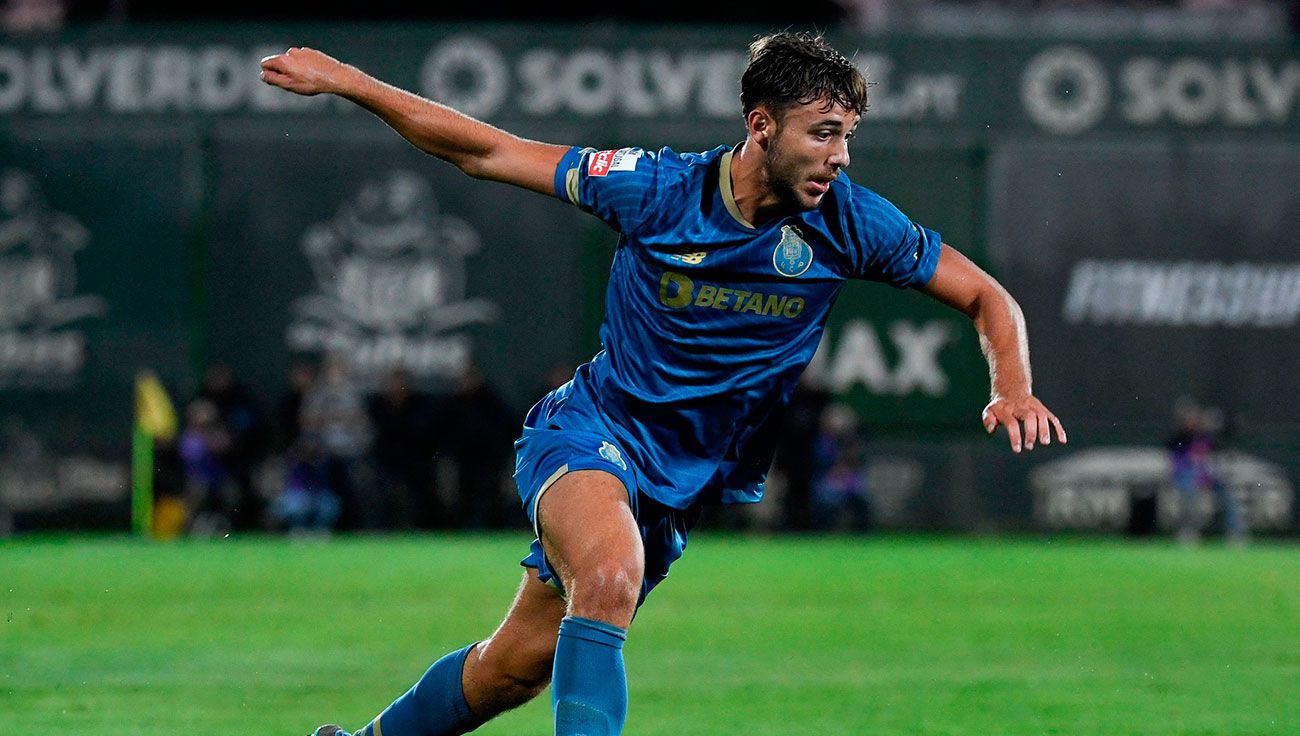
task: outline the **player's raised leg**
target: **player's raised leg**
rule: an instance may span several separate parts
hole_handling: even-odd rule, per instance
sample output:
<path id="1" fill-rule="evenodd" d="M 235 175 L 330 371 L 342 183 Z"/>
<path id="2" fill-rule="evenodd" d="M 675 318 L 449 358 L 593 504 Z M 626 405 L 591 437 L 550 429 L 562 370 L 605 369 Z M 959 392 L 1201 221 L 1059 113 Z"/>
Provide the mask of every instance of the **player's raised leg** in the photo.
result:
<path id="1" fill-rule="evenodd" d="M 526 574 L 507 616 L 490 638 L 447 655 L 434 664 L 409 691 L 397 699 L 373 721 L 357 732 L 356 736 L 448 736 L 467 733 L 498 714 L 528 702 L 545 688 L 550 681 L 558 632 L 565 613 L 565 601 L 556 589 L 539 581 L 535 570 L 529 569 Z M 333 725 L 317 729 L 321 736 L 347 735 Z"/>
<path id="2" fill-rule="evenodd" d="M 556 736 L 616 736 L 621 732 L 627 713 L 627 689 L 622 647 L 641 594 L 644 569 L 644 547 L 628 498 L 628 491 L 618 477 L 602 471 L 588 470 L 569 473 L 554 483 L 538 502 L 538 518 L 542 544 L 548 560 L 559 575 L 567 594 L 568 610 L 560 626 L 555 652 L 552 691 Z"/>

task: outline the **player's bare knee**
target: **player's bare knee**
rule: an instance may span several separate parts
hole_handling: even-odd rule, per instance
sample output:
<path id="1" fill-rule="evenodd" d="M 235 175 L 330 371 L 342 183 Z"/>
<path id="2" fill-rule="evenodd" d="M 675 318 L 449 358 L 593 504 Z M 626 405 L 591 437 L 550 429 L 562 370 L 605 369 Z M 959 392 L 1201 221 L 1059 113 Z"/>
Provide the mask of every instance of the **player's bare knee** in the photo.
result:
<path id="1" fill-rule="evenodd" d="M 575 575 L 571 585 L 572 614 L 607 621 L 620 625 L 626 625 L 635 609 L 640 595 L 643 574 L 640 560 L 605 559 L 595 563 Z"/>

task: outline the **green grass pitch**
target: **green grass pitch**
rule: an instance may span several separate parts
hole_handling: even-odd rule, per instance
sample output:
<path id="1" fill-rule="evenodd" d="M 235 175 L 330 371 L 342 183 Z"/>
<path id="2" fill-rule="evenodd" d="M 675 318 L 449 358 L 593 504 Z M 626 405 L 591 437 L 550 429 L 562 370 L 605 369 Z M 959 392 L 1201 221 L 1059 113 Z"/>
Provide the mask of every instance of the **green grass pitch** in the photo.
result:
<path id="1" fill-rule="evenodd" d="M 849 734 L 1072 735 L 1300 734 L 1300 551 L 1292 545 L 1191 549 L 1108 540 L 1010 540 L 941 538 L 775 539 L 711 536 L 705 531 L 640 613 L 626 649 L 631 696 L 628 736 Z M 273 538 L 151 545 L 122 539 L 0 541 L 0 721 L 6 733 L 53 735 L 300 736 L 320 721 L 359 726 L 413 682 L 433 658 L 491 632 L 518 582 L 525 538 L 434 536 L 352 539 L 303 544 Z M 549 735 L 549 695 L 480 729 L 490 736 Z"/>

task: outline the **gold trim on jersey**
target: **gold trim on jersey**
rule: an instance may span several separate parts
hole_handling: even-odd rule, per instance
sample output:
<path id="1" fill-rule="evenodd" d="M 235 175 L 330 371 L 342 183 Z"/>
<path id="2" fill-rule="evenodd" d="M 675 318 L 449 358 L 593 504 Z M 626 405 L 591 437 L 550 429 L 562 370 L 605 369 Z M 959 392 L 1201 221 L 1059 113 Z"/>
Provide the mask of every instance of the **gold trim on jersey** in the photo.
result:
<path id="1" fill-rule="evenodd" d="M 569 202 L 575 205 L 579 203 L 579 169 L 576 167 L 568 170 L 565 176 L 565 192 Z"/>
<path id="2" fill-rule="evenodd" d="M 754 225 L 744 218 L 735 200 L 731 180 L 731 165 L 734 149 L 721 155 L 719 170 L 719 188 L 724 205 L 730 215 L 740 224 L 748 229 L 756 229 Z"/>
<path id="3" fill-rule="evenodd" d="M 563 476 L 569 472 L 569 468 L 568 464 L 564 464 L 543 482 L 533 502 L 533 524 L 535 535 L 539 540 L 541 535 L 538 513 L 539 505 L 542 495 L 556 482 Z"/>
<path id="4" fill-rule="evenodd" d="M 567 198 L 570 204 L 576 205 L 580 205 L 579 194 L 579 190 L 580 178 L 579 173 L 580 169 L 584 164 L 583 160 L 590 153 L 597 150 L 591 147 L 585 147 L 580 150 L 578 159 L 575 165 L 565 172 L 565 178 L 564 183 L 565 187 L 564 194 Z"/>

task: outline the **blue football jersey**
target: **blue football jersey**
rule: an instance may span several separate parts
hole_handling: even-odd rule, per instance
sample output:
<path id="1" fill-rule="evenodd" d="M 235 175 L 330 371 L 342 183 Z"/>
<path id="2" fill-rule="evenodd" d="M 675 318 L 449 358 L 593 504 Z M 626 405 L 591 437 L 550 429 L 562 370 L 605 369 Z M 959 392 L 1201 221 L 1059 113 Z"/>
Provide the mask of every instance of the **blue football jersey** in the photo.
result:
<path id="1" fill-rule="evenodd" d="M 554 177 L 557 196 L 602 219 L 620 234 L 608 283 L 601 352 L 579 369 L 573 381 L 547 398 L 547 428 L 600 428 L 621 442 L 645 483 L 639 490 L 662 504 L 681 509 L 698 501 L 736 503 L 760 501 L 777 440 L 777 417 L 817 348 L 831 307 L 846 279 L 880 280 L 897 287 L 923 287 L 934 274 L 942 241 L 936 232 L 916 225 L 885 199 L 840 174 L 815 210 L 797 213 L 756 226 L 745 221 L 731 193 L 731 149 L 723 147 L 702 153 L 653 152 L 635 148 L 607 151 L 573 148 L 562 158 Z"/>

